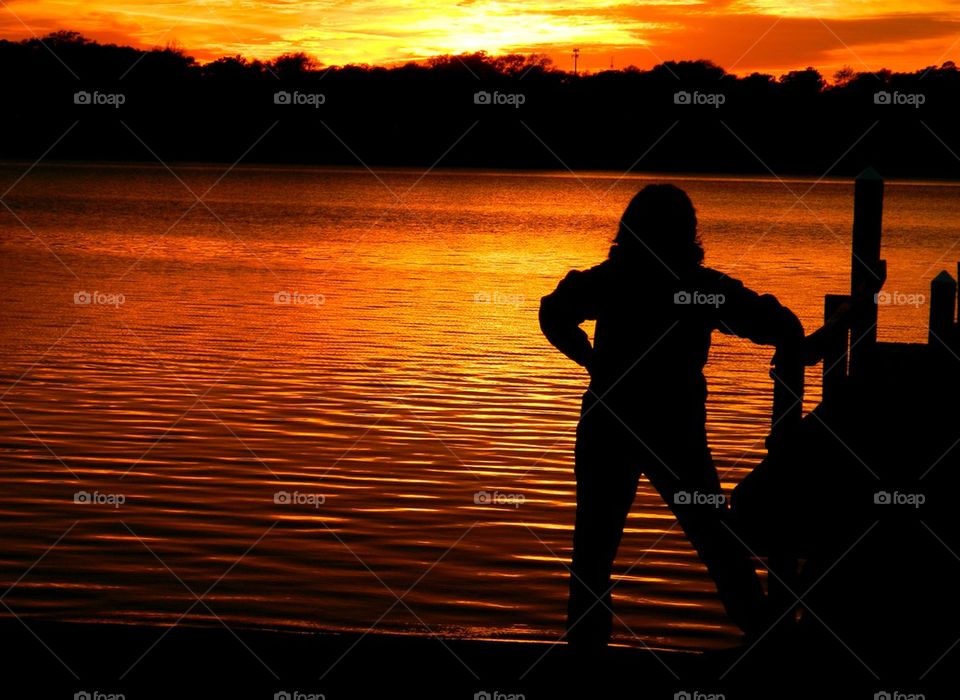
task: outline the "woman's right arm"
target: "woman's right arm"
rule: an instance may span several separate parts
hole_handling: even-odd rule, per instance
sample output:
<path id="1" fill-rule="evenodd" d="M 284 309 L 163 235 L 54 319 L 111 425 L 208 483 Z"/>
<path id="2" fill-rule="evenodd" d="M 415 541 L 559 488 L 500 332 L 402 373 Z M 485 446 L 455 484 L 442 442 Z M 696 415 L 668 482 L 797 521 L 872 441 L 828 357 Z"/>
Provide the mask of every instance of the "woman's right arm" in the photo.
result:
<path id="1" fill-rule="evenodd" d="M 566 356 L 589 371 L 594 351 L 587 335 L 579 326 L 587 320 L 596 318 L 595 295 L 590 271 L 575 271 L 570 272 L 559 284 L 554 292 L 541 298 L 539 313 L 539 320 L 541 329 L 548 341 Z"/>

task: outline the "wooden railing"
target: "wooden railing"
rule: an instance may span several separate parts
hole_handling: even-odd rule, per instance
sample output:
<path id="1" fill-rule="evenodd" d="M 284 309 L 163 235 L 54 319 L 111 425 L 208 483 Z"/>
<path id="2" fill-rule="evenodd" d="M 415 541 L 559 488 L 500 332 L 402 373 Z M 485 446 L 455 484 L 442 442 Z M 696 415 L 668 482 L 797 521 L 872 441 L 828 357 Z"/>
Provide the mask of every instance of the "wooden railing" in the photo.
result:
<path id="1" fill-rule="evenodd" d="M 884 181 L 877 172 L 869 167 L 856 178 L 855 189 L 850 294 L 826 294 L 824 306 L 824 325 L 805 339 L 803 349 L 798 353 L 779 353 L 771 374 L 774 381 L 774 399 L 771 435 L 767 446 L 778 443 L 777 438 L 790 431 L 802 418 L 803 367 L 823 363 L 822 390 L 823 401 L 833 401 L 849 379 L 868 379 L 874 367 L 877 351 L 878 295 L 886 279 L 886 261 L 881 259 L 882 221 Z M 960 362 L 960 325 L 956 316 L 960 305 L 957 281 L 944 269 L 931 283 L 928 343 L 932 357 L 950 355 Z M 960 281 L 960 262 L 956 277 Z"/>

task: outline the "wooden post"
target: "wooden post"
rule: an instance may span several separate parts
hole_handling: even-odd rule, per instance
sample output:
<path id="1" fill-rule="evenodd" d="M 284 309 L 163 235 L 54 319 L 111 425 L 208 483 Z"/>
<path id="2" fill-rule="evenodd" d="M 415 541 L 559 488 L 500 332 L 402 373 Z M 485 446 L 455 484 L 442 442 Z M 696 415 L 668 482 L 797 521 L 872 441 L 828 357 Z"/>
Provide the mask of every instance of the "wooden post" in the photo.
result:
<path id="1" fill-rule="evenodd" d="M 766 445 L 769 453 L 779 452 L 783 447 L 787 436 L 796 430 L 803 416 L 804 383 L 805 379 L 803 359 L 799 351 L 790 351 L 786 349 L 779 349 L 776 354 L 776 361 L 769 374 L 774 381 L 773 394 L 773 401 L 771 430 L 766 440 Z"/>
<path id="2" fill-rule="evenodd" d="M 831 331 L 826 341 L 823 354 L 822 383 L 822 400 L 827 401 L 834 397 L 842 386 L 847 376 L 849 333 L 847 326 L 843 325 Z M 846 295 L 825 295 L 824 312 L 825 321 L 829 321 L 850 298 Z"/>
<path id="3" fill-rule="evenodd" d="M 952 342 L 955 329 L 954 321 L 957 302 L 957 283 L 945 269 L 932 280 L 930 291 L 930 313 L 928 341 L 931 347 L 940 350 L 947 350 Z"/>
<path id="4" fill-rule="evenodd" d="M 799 356 L 787 358 L 781 361 L 769 372 L 774 382 L 774 401 L 772 413 L 772 421 L 776 426 L 772 432 L 789 429 L 799 423 L 803 415 L 804 377 L 804 367 Z"/>
<path id="5" fill-rule="evenodd" d="M 873 293 L 864 296 L 866 290 L 878 288 L 879 277 L 884 183 L 882 178 L 873 168 L 867 168 L 856 178 L 854 209 L 851 282 L 851 295 L 852 299 L 863 298 L 861 309 L 851 320 L 850 376 L 859 376 L 868 365 L 876 344 L 877 306 Z"/>

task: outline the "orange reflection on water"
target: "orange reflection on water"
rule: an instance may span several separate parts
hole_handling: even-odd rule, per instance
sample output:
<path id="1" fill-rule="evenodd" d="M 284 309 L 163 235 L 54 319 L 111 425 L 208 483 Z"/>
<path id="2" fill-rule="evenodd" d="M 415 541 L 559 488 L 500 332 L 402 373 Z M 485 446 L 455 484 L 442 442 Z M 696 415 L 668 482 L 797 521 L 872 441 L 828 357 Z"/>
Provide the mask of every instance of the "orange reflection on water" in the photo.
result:
<path id="1" fill-rule="evenodd" d="M 183 187 L 160 168 L 64 166 L 34 170 L 6 199 L 64 262 L 8 215 L 0 212 L 3 280 L 5 411 L 0 412 L 5 556 L 0 571 L 9 587 L 62 535 L 67 534 L 5 599 L 18 614 L 74 619 L 173 623 L 195 600 L 153 554 L 194 589 L 218 581 L 210 606 L 227 621 L 263 626 L 366 630 L 395 602 L 384 584 L 404 598 L 433 632 L 484 637 L 552 639 L 562 630 L 575 501 L 572 468 L 574 430 L 586 376 L 547 345 L 538 331 L 537 303 L 568 270 L 602 260 L 621 208 L 645 178 L 626 176 L 599 205 L 594 195 L 614 185 L 615 176 L 593 173 L 570 176 L 434 173 L 418 184 L 402 207 L 365 171 L 238 169 L 214 188 L 207 201 L 222 220 L 195 209 L 163 236 L 193 200 Z M 852 188 L 846 183 L 820 182 L 807 197 L 811 213 L 774 180 L 703 178 L 683 181 L 698 207 L 709 263 L 783 299 L 812 330 L 820 321 L 823 294 L 846 289 Z M 663 646 L 719 646 L 734 640 L 704 571 L 659 498 L 643 480 L 617 563 L 619 616 L 647 642 Z M 762 458 L 770 408 L 769 350 L 717 336 L 710 363 L 710 438 L 725 487 L 731 487 Z M 889 185 L 885 216 L 891 289 L 922 293 L 951 243 L 960 200 L 954 187 Z M 883 307 L 881 338 L 922 341 L 925 308 Z M 401 605 L 376 624 L 384 631 L 427 633 Z M 76 306 L 72 296 L 81 289 L 124 294 L 119 306 Z M 178 173 L 198 192 L 214 183 L 220 170 L 183 167 Z M 73 502 L 80 491 L 126 497 L 119 507 Z M 380 175 L 396 192 L 409 188 L 420 174 L 394 170 Z M 811 372 L 809 405 L 817 399 L 817 380 Z M 0 178 L 12 182 L 20 171 L 4 168 Z M 504 499 L 478 500 L 479 492 L 502 494 Z M 279 292 L 296 303 L 274 303 Z M 187 621 L 209 620 L 195 610 Z"/>

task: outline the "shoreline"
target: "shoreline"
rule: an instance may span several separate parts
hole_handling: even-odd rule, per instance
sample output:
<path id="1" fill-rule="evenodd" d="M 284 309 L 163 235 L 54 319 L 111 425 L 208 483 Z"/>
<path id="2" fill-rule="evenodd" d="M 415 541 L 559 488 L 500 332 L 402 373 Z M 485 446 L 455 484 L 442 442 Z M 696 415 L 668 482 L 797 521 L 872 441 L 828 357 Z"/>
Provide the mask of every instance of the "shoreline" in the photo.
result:
<path id="1" fill-rule="evenodd" d="M 628 174 L 615 168 L 582 168 L 570 170 L 559 168 L 503 168 L 449 165 L 430 169 L 428 174 L 434 176 L 459 175 L 499 177 L 575 179 L 608 179 L 637 181 L 678 179 L 682 181 L 787 184 L 815 183 L 819 184 L 852 186 L 852 180 L 857 173 L 838 174 L 828 177 L 819 177 L 813 172 L 789 171 L 778 177 L 767 174 L 764 170 L 718 170 L 682 171 L 632 169 Z M 257 160 L 252 159 L 231 169 L 236 171 L 283 172 L 309 174 L 382 174 L 422 176 L 425 169 L 414 164 L 370 163 L 370 169 L 357 165 L 335 163 Z M 49 159 L 37 164 L 28 159 L 0 158 L 0 167 L 63 168 L 148 168 L 166 172 L 165 166 L 155 160 L 79 159 Z M 904 186 L 949 187 L 960 186 L 960 177 L 952 178 L 923 175 L 889 177 L 885 181 L 887 185 Z M 186 170 L 222 172 L 231 163 L 227 161 L 182 159 L 169 159 L 166 164 Z"/>
<path id="2" fill-rule="evenodd" d="M 574 697 L 585 700 L 626 695 L 647 698 L 703 697 L 718 700 L 757 697 L 838 697 L 839 688 L 871 688 L 879 684 L 865 672 L 859 674 L 827 639 L 785 642 L 772 633 L 762 649 L 749 646 L 701 652 L 661 651 L 614 647 L 602 656 L 577 657 L 562 643 L 469 640 L 380 633 L 358 634 L 283 632 L 244 628 L 131 625 L 107 623 L 76 623 L 6 617 L 0 623 L 7 652 L 3 655 L 6 687 L 33 688 L 32 697 L 72 697 L 84 700 L 136 700 L 140 698 L 271 698 L 282 700 L 335 700 L 339 698 L 459 698 L 481 700 L 529 700 Z"/>
<path id="3" fill-rule="evenodd" d="M 280 692 L 336 697 L 367 697 L 375 691 L 383 692 L 385 679 L 399 697 L 470 697 L 477 693 L 526 694 L 544 688 L 561 689 L 573 679 L 567 674 L 571 658 L 565 644 L 556 642 L 459 639 L 387 633 L 294 632 L 235 627 L 161 626 L 121 623 L 64 622 L 7 616 L 0 624 L 8 651 L 5 655 L 7 682 L 25 688 L 43 678 L 44 687 L 62 687 L 70 695 L 80 692 L 122 695 L 129 700 L 144 697 L 196 697 L 184 693 L 185 688 L 212 688 L 223 698 L 228 688 L 244 691 L 242 697 L 271 697 Z M 651 680 L 669 682 L 673 673 L 690 675 L 703 663 L 703 653 L 611 647 L 607 663 L 617 678 L 639 673 Z"/>

